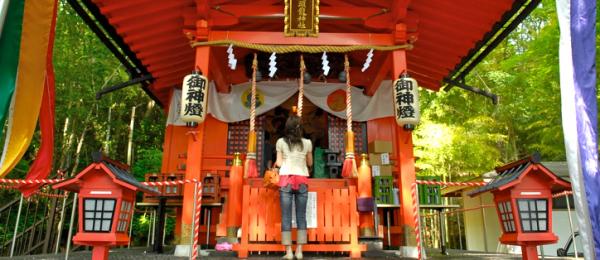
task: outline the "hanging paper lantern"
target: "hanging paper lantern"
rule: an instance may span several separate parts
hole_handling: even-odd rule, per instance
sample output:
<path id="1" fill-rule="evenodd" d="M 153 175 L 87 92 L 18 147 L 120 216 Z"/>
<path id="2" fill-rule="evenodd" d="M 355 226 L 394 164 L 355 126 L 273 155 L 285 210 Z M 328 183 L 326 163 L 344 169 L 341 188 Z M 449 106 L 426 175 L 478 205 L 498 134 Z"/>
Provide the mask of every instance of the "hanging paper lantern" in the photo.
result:
<path id="1" fill-rule="evenodd" d="M 207 91 L 208 83 L 208 79 L 197 72 L 193 72 L 193 73 L 184 77 L 182 88 L 182 98 L 180 116 L 181 114 L 181 120 L 185 122 L 190 122 L 201 123 L 205 120 L 207 109 L 208 89 Z"/>
<path id="2" fill-rule="evenodd" d="M 393 83 L 393 89 L 396 123 L 401 126 L 410 125 L 415 125 L 419 123 L 420 118 L 419 95 L 417 81 L 409 76 L 408 74 L 403 74 L 400 79 L 395 80 Z"/>

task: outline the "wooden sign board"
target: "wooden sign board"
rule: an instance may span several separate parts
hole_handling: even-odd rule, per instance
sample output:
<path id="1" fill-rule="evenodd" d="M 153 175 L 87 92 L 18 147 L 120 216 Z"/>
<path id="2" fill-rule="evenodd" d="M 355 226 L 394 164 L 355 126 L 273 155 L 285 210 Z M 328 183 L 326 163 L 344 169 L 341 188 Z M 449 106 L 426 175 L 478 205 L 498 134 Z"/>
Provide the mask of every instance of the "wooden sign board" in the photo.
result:
<path id="1" fill-rule="evenodd" d="M 305 36 L 317 37 L 319 29 L 318 25 L 319 21 L 319 0 L 285 0 L 285 15 L 284 24 L 285 22 L 284 32 L 285 36 L 298 37 L 307 37 Z"/>

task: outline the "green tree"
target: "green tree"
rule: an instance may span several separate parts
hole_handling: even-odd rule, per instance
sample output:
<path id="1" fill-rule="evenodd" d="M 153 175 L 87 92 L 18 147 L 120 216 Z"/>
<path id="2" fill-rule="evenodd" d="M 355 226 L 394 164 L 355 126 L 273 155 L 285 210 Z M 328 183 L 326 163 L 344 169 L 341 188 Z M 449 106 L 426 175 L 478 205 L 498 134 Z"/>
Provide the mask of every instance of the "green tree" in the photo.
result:
<path id="1" fill-rule="evenodd" d="M 466 83 L 497 94 L 500 98 L 499 104 L 495 106 L 487 98 L 455 88 L 448 92 L 442 91 L 436 93 L 421 91 L 423 123 L 417 127 L 415 133 L 416 155 L 421 158 L 416 162 L 423 175 L 454 176 L 453 179 L 477 175 L 494 169 L 494 167 L 530 154 L 536 151 L 540 152 L 544 161 L 565 160 L 561 114 L 558 49 L 559 39 L 559 31 L 554 0 L 544 0 L 519 26 L 466 77 Z M 600 62 L 600 55 L 596 55 L 597 63 Z M 600 42 L 599 33 L 596 40 Z"/>

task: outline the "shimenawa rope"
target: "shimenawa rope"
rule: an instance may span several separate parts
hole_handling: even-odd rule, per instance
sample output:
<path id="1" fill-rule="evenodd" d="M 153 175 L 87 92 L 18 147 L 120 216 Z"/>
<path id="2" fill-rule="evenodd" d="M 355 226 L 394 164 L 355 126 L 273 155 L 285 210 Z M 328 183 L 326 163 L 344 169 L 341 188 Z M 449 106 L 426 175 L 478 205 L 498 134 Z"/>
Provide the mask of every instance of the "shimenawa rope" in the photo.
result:
<path id="1" fill-rule="evenodd" d="M 334 46 L 324 45 L 315 46 L 297 45 L 269 45 L 250 43 L 232 40 L 218 40 L 214 41 L 199 42 L 195 41 L 191 43 L 191 47 L 206 46 L 226 46 L 233 45 L 237 47 L 245 48 L 270 53 L 289 53 L 293 52 L 312 53 L 332 52 L 339 53 L 345 53 L 354 51 L 367 50 L 373 49 L 379 51 L 391 51 L 403 49 L 409 50 L 413 48 L 413 44 L 393 45 L 389 46 L 367 45 Z"/>

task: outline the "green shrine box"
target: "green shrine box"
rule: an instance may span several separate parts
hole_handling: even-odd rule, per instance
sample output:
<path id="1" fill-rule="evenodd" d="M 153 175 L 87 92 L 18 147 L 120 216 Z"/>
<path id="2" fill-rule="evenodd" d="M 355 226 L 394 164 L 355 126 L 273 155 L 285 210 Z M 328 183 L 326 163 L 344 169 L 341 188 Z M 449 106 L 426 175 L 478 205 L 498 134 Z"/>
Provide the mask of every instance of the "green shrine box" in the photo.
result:
<path id="1" fill-rule="evenodd" d="M 393 187 L 393 176 L 373 176 L 374 183 L 373 188 L 373 193 L 375 200 L 377 204 L 394 204 Z"/>
<path id="2" fill-rule="evenodd" d="M 420 205 L 438 205 L 442 204 L 441 201 L 441 185 L 429 185 L 420 184 L 418 185 L 419 201 Z M 418 177 L 419 180 L 436 181 L 440 181 L 440 178 L 436 176 L 422 176 Z"/>
<path id="3" fill-rule="evenodd" d="M 325 166 L 325 162 L 324 149 L 320 148 L 321 147 L 316 147 L 314 150 L 314 157 L 313 155 L 314 161 L 313 165 L 314 167 L 313 174 L 313 178 L 329 178 L 328 174 L 326 172 Z"/>

